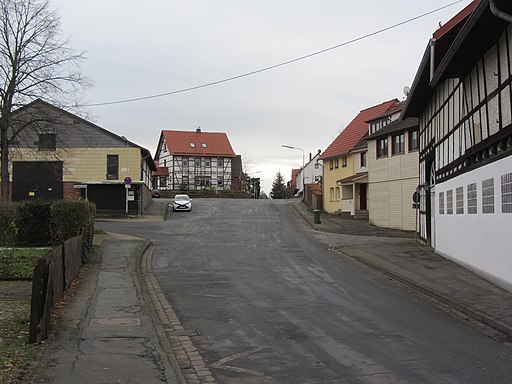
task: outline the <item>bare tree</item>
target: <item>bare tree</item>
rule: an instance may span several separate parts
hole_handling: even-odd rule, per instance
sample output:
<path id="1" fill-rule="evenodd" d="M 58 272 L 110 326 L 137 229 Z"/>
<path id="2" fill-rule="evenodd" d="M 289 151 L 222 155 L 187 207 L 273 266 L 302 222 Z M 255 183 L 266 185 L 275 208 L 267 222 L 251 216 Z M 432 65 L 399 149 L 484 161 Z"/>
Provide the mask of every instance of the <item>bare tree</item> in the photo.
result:
<path id="1" fill-rule="evenodd" d="M 0 0 L 0 145 L 1 177 L 0 194 L 2 203 L 9 201 L 10 195 L 9 164 L 9 147 L 21 131 L 33 125 L 26 121 L 16 126 L 16 110 L 34 100 L 41 99 L 61 107 L 76 105 L 78 97 L 88 82 L 81 74 L 79 63 L 85 58 L 83 52 L 77 54 L 70 46 L 69 40 L 60 38 L 60 19 L 56 12 L 51 10 L 47 0 Z"/>

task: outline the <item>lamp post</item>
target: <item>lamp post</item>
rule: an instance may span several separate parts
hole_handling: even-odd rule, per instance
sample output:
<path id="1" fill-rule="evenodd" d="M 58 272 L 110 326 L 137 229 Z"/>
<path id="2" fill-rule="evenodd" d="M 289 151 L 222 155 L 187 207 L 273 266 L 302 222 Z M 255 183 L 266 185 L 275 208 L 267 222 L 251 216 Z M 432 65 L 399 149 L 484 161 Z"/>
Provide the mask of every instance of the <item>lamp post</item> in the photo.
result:
<path id="1" fill-rule="evenodd" d="M 301 171 L 302 175 L 302 188 L 303 198 L 304 196 L 305 191 L 304 178 L 305 180 L 304 174 L 305 168 L 304 170 L 305 162 L 305 154 L 303 149 L 301 148 L 296 147 L 287 145 L 281 145 L 282 147 L 290 149 L 298 150 L 302 151 L 302 167 Z"/>

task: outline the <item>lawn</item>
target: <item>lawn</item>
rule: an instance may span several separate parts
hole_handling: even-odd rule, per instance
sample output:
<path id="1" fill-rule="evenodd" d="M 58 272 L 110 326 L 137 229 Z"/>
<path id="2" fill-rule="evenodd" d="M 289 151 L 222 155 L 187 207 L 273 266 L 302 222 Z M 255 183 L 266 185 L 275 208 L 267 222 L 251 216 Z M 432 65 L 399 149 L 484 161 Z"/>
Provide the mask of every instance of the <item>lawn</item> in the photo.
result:
<path id="1" fill-rule="evenodd" d="M 8 288 L 10 292 L 8 296 L 0 295 L 0 383 L 11 384 L 25 382 L 28 378 L 32 369 L 32 365 L 37 361 L 38 349 L 35 345 L 28 344 L 28 333 L 30 318 L 30 282 L 0 282 L 0 286 L 4 289 Z M 27 287 L 20 287 L 22 283 L 26 283 Z"/>
<path id="2" fill-rule="evenodd" d="M 37 259 L 44 257 L 51 249 L 46 247 L 39 247 L 37 248 L 0 248 L 0 280 L 21 280 L 32 279 L 34 267 L 35 267 Z"/>

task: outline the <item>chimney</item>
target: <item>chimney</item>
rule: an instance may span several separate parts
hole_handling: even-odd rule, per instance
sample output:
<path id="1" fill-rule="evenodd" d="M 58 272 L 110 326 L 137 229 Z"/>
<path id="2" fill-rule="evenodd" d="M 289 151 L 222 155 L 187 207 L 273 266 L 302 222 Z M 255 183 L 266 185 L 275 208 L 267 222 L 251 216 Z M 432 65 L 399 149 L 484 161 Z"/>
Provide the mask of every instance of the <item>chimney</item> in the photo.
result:
<path id="1" fill-rule="evenodd" d="M 201 127 L 199 127 L 196 129 L 196 133 L 199 133 L 197 134 L 201 133 Z"/>

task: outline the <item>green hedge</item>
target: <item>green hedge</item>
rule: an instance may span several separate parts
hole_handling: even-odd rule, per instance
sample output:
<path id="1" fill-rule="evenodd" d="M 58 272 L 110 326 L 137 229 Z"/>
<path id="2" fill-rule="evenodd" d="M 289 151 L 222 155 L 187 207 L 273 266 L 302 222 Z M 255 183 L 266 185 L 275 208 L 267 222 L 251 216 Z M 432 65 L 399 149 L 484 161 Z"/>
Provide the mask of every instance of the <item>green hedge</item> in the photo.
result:
<path id="1" fill-rule="evenodd" d="M 14 204 L 0 205 L 0 245 L 9 247 L 16 246 L 50 246 L 61 243 L 66 240 L 82 233 L 84 234 L 84 254 L 88 253 L 92 247 L 92 240 L 94 232 L 94 224 L 96 209 L 93 203 L 80 200 L 66 200 L 52 201 L 32 200 Z"/>

